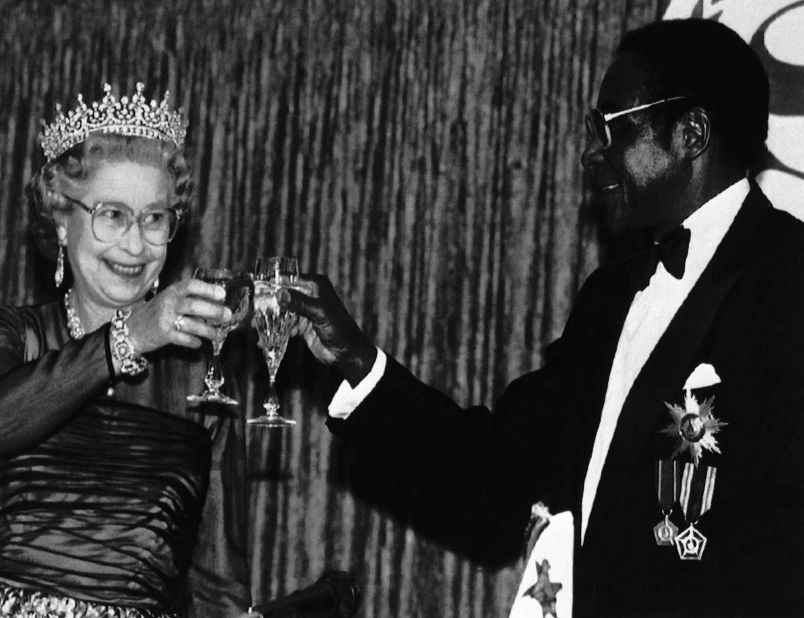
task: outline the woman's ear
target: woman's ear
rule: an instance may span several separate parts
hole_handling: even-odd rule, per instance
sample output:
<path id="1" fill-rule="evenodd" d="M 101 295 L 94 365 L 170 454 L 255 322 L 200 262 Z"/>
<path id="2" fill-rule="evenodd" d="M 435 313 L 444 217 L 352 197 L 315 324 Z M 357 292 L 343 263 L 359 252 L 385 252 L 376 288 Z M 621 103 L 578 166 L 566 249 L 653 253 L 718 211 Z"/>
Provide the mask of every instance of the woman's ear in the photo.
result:
<path id="1" fill-rule="evenodd" d="M 59 246 L 67 246 L 67 240 L 69 220 L 68 213 L 60 210 L 54 210 L 52 214 L 54 222 L 57 239 Z"/>

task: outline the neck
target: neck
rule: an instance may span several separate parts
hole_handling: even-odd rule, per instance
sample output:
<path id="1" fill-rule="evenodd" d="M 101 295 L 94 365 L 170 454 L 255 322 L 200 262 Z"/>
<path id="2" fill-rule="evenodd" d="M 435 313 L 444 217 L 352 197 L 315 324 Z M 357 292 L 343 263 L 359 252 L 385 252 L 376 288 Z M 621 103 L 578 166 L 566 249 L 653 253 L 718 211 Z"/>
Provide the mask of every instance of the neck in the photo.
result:
<path id="1" fill-rule="evenodd" d="M 677 227 L 691 215 L 710 200 L 718 195 L 730 186 L 745 177 L 745 172 L 734 166 L 720 166 L 715 169 L 709 161 L 700 161 L 698 168 L 694 172 L 682 195 L 677 201 L 677 207 L 672 218 L 652 230 L 652 235 L 655 240 L 660 239 L 670 231 Z"/>
<path id="2" fill-rule="evenodd" d="M 117 309 L 124 309 L 127 307 L 108 307 L 94 302 L 75 288 L 71 288 L 70 293 L 70 303 L 84 330 L 88 333 L 95 331 L 103 325 L 111 321 Z"/>

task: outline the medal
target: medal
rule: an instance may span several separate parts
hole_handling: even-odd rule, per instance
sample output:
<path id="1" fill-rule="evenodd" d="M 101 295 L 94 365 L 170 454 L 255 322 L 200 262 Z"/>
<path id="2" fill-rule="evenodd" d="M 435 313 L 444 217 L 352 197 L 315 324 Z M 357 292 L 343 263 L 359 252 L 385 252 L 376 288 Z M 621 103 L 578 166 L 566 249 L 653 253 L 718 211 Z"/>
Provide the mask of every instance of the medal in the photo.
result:
<path id="1" fill-rule="evenodd" d="M 655 525 L 653 529 L 655 539 L 657 546 L 672 546 L 677 535 L 678 529 L 669 519 L 669 514 L 666 514 L 664 520 Z"/>
<path id="2" fill-rule="evenodd" d="M 683 472 L 679 499 L 686 519 L 689 524 L 688 528 L 676 536 L 674 540 L 680 559 L 685 560 L 701 560 L 704 551 L 708 540 L 695 526 L 700 517 L 710 509 L 716 480 L 716 468 L 711 466 L 700 466 L 690 463 L 685 463 Z"/>
<path id="3" fill-rule="evenodd" d="M 550 565 L 547 560 L 542 560 L 541 564 L 537 563 L 536 567 L 538 578 L 537 582 L 527 590 L 525 591 L 524 596 L 529 596 L 535 599 L 541 607 L 544 616 L 557 616 L 556 605 L 557 600 L 556 595 L 563 587 L 562 583 L 552 582 L 549 575 Z"/>
<path id="4" fill-rule="evenodd" d="M 530 519 L 525 531 L 526 552 L 524 573 L 510 616 L 532 616 L 537 606 L 542 610 L 536 615 L 555 618 L 559 615 L 556 607 L 566 606 L 571 613 L 572 604 L 572 584 L 566 586 L 551 579 L 551 560 L 555 559 L 557 568 L 556 572 L 566 575 L 572 573 L 572 542 L 574 531 L 571 513 L 566 511 L 554 516 L 541 501 L 531 505 Z M 563 590 L 560 602 L 556 595 Z M 562 608 L 561 617 L 567 613 Z M 556 524 L 550 525 L 555 518 Z"/>
<path id="5" fill-rule="evenodd" d="M 669 546 L 673 545 L 678 529 L 668 518 L 679 495 L 679 488 L 676 462 L 672 460 L 658 460 L 656 469 L 657 495 L 660 507 L 664 516 L 664 520 L 656 524 L 653 529 L 656 545 L 661 546 Z"/>
<path id="6" fill-rule="evenodd" d="M 664 403 L 674 420 L 659 432 L 676 439 L 675 449 L 671 456 L 673 458 L 687 450 L 697 467 L 704 450 L 721 454 L 715 436 L 727 423 L 719 420 L 712 414 L 714 397 L 704 400 L 700 405 L 694 395 L 687 391 L 685 395 L 685 404 L 684 408 L 675 404 Z"/>
<path id="7" fill-rule="evenodd" d="M 707 541 L 706 537 L 691 524 L 689 527 L 675 538 L 675 542 L 679 556 L 683 560 L 701 560 Z"/>

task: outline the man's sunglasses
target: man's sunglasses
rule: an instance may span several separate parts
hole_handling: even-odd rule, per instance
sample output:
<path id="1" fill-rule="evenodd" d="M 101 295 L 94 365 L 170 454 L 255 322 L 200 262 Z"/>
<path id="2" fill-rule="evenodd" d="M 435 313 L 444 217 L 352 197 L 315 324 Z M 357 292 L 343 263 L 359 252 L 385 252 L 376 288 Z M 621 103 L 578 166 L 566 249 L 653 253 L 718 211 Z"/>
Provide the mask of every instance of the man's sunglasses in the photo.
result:
<path id="1" fill-rule="evenodd" d="M 610 129 L 608 124 L 611 120 L 669 102 L 688 98 L 684 96 L 676 96 L 640 105 L 627 109 L 611 113 L 604 113 L 596 108 L 591 109 L 587 114 L 585 119 L 587 131 L 593 136 L 600 146 L 602 150 L 608 149 L 612 144 L 612 138 Z"/>

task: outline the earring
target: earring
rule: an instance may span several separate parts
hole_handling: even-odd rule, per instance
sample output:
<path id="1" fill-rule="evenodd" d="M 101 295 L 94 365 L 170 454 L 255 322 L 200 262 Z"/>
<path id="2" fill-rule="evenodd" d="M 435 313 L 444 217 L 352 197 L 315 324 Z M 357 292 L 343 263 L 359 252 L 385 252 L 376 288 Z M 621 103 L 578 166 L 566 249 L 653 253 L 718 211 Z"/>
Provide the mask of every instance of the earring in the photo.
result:
<path id="1" fill-rule="evenodd" d="M 58 250 L 56 264 L 56 270 L 54 276 L 55 284 L 57 288 L 61 287 L 64 279 L 64 250 L 62 245 L 59 245 Z"/>
<path id="2" fill-rule="evenodd" d="M 157 277 L 153 282 L 151 288 L 147 293 L 145 299 L 149 300 L 157 294 L 159 285 L 159 278 Z"/>

